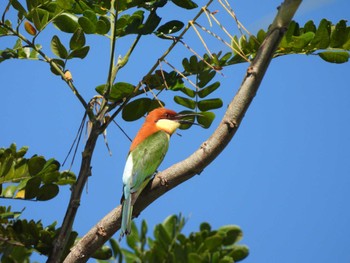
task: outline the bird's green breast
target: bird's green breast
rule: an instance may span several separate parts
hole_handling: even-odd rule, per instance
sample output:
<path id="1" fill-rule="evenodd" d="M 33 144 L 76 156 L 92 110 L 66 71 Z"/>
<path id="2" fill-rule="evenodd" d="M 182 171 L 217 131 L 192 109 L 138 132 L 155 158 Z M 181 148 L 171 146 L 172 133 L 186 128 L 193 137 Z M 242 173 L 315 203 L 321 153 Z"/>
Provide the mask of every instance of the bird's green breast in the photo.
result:
<path id="1" fill-rule="evenodd" d="M 145 186 L 145 182 L 149 180 L 155 172 L 163 160 L 166 153 L 168 149 L 169 143 L 170 135 L 163 131 L 159 131 L 149 136 L 137 146 L 134 150 L 130 152 L 132 159 L 133 166 L 132 169 L 132 180 L 131 187 L 135 191 L 141 190 Z"/>

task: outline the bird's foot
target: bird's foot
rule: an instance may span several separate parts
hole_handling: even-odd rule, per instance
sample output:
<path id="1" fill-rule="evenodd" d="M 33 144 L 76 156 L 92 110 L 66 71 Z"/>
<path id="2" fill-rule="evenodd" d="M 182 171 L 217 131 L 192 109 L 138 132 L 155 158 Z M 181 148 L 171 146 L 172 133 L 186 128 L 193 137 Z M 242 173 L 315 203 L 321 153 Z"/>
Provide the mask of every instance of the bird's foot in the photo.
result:
<path id="1" fill-rule="evenodd" d="M 160 182 L 161 185 L 164 186 L 168 186 L 168 182 L 167 179 L 161 176 L 156 176 L 159 178 Z"/>

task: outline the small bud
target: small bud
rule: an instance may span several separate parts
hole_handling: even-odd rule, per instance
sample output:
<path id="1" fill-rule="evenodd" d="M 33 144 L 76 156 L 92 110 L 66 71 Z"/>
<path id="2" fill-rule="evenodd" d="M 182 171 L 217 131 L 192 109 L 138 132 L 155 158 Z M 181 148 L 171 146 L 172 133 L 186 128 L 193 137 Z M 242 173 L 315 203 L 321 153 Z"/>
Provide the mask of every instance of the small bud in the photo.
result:
<path id="1" fill-rule="evenodd" d="M 73 81 L 72 75 L 70 71 L 68 70 L 67 69 L 64 73 L 65 79 L 68 81 Z"/>
<path id="2" fill-rule="evenodd" d="M 27 21 L 24 22 L 24 27 L 28 34 L 29 33 L 30 35 L 34 35 L 32 36 L 36 35 L 36 31 L 37 32 L 33 25 L 29 22 Z"/>

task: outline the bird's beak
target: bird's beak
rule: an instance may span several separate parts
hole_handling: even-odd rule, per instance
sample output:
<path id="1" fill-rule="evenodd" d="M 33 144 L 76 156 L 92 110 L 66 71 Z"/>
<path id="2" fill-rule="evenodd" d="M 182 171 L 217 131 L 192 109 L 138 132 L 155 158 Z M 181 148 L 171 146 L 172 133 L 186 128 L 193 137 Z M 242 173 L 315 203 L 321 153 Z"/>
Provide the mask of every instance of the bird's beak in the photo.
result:
<path id="1" fill-rule="evenodd" d="M 197 116 L 201 116 L 201 114 L 197 113 L 180 113 L 176 115 L 176 120 L 181 124 L 192 124 L 201 125 L 194 122 L 194 118 Z"/>

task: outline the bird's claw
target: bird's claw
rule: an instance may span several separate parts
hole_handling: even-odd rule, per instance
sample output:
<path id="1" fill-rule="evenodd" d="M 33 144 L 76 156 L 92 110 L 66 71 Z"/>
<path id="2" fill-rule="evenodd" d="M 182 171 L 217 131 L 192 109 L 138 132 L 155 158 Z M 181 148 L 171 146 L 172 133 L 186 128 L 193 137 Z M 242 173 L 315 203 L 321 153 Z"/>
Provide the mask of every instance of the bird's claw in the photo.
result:
<path id="1" fill-rule="evenodd" d="M 167 179 L 161 176 L 158 176 L 159 180 L 160 180 L 160 184 L 163 186 L 168 186 L 168 182 Z"/>

